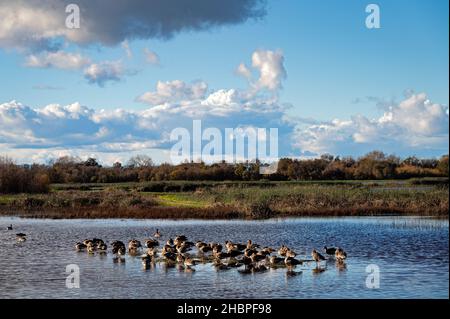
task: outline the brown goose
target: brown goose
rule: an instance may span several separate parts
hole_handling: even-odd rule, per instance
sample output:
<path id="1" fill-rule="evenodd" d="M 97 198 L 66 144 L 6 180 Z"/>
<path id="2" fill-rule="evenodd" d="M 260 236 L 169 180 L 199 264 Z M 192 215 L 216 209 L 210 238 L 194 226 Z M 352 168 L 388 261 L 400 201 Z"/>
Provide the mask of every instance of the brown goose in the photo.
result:
<path id="1" fill-rule="evenodd" d="M 325 246 L 324 245 L 323 250 L 327 255 L 334 256 L 336 251 L 336 248 L 332 247 L 329 247 Z"/>
<path id="2" fill-rule="evenodd" d="M 335 252 L 335 258 L 338 260 L 342 261 L 346 259 L 347 257 L 347 253 L 341 248 L 337 248 Z"/>
<path id="3" fill-rule="evenodd" d="M 312 257 L 315 262 L 316 260 L 316 263 L 321 263 L 319 262 L 325 260 L 325 257 L 318 252 L 314 249 L 313 250 L 311 254 Z"/>
<path id="4" fill-rule="evenodd" d="M 285 257 L 284 262 L 287 267 L 292 267 L 298 265 L 302 265 L 303 263 L 299 260 L 296 259 L 292 257 Z"/>
<path id="5" fill-rule="evenodd" d="M 77 251 L 81 251 L 87 248 L 86 245 L 80 242 L 78 242 L 77 244 L 76 242 L 75 248 Z"/>

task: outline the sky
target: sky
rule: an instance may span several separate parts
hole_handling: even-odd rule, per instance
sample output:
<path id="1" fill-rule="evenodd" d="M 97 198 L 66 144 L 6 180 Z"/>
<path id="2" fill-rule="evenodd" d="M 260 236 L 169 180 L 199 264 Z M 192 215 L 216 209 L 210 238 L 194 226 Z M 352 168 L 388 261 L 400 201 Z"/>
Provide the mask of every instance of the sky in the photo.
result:
<path id="1" fill-rule="evenodd" d="M 447 0 L 401 0 L 377 1 L 380 11 L 380 28 L 370 29 L 366 27 L 368 1 L 244 0 L 200 0 L 191 2 L 179 0 L 125 1 L 84 0 L 76 1 L 56 0 L 0 1 L 0 153 L 23 163 L 45 162 L 63 155 L 97 158 L 106 165 L 139 154 L 148 154 L 157 162 L 167 161 L 172 144 L 170 132 L 177 127 L 192 130 L 192 120 L 202 120 L 203 127 L 228 128 L 279 128 L 279 156 L 301 157 L 328 154 L 358 156 L 375 149 L 401 156 L 437 157 L 448 153 L 449 20 Z M 80 29 L 67 29 L 65 8 L 71 2 L 80 7 Z"/>

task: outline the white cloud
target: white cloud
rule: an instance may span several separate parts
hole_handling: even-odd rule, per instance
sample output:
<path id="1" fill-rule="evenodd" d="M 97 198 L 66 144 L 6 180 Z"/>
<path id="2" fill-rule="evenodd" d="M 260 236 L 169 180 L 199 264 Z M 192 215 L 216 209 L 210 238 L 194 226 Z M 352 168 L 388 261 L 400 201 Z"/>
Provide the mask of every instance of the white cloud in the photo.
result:
<path id="1" fill-rule="evenodd" d="M 192 100 L 197 100 L 203 97 L 207 90 L 207 85 L 204 81 L 199 81 L 191 83 L 186 83 L 180 80 L 175 80 L 173 81 L 168 81 L 166 82 L 158 81 L 156 87 L 156 91 L 151 91 L 147 92 L 140 96 L 137 100 L 151 105 L 158 105 L 163 104 L 169 102 L 175 102 L 185 100 L 189 101 Z"/>
<path id="2" fill-rule="evenodd" d="M 160 61 L 159 57 L 156 52 L 149 50 L 151 49 L 145 48 L 144 49 L 144 53 L 145 59 L 147 63 L 155 65 L 159 65 Z"/>
<path id="3" fill-rule="evenodd" d="M 399 103 L 391 105 L 382 116 L 373 120 L 361 115 L 355 116 L 348 120 L 335 120 L 312 125 L 305 127 L 297 126 L 295 145 L 303 151 L 313 152 L 319 154 L 327 152 L 338 154 L 360 154 L 375 149 L 379 149 L 389 152 L 408 154 L 417 153 L 423 154 L 430 152 L 437 154 L 448 152 L 449 132 L 449 125 L 448 106 L 430 102 L 425 93 L 412 95 Z"/>
<path id="4" fill-rule="evenodd" d="M 46 68 L 53 67 L 61 69 L 79 69 L 85 66 L 90 63 L 90 59 L 81 55 L 82 54 L 65 52 L 60 50 L 55 52 L 44 52 L 38 55 L 30 54 L 26 59 L 25 65 L 29 67 L 42 68 Z"/>
<path id="5" fill-rule="evenodd" d="M 277 90 L 281 88 L 282 81 L 286 76 L 286 71 L 284 67 L 284 57 L 281 51 L 258 50 L 253 53 L 252 58 L 252 66 L 258 70 L 260 74 L 258 79 L 255 84 L 256 88 L 259 89 Z"/>
<path id="6" fill-rule="evenodd" d="M 103 87 L 105 83 L 110 81 L 117 82 L 122 80 L 123 76 L 127 73 L 121 61 L 103 61 L 103 62 L 91 64 L 84 71 L 84 75 L 87 80 L 91 83 L 95 83 Z"/>
<path id="7" fill-rule="evenodd" d="M 236 73 L 241 76 L 246 77 L 244 78 L 250 79 L 252 75 L 250 70 L 248 68 L 244 63 L 240 63 L 236 69 Z"/>

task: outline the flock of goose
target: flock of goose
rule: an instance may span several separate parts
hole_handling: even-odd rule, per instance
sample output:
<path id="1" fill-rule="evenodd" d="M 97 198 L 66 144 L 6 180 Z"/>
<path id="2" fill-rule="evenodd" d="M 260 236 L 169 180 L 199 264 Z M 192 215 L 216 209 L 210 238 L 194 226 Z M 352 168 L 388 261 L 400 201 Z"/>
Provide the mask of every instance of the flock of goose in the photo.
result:
<path id="1" fill-rule="evenodd" d="M 270 247 L 261 247 L 249 240 L 244 244 L 227 241 L 223 244 L 213 242 L 209 243 L 201 241 L 193 242 L 183 235 L 176 236 L 174 239 L 170 238 L 163 244 L 157 240 L 162 236 L 158 229 L 153 237 L 145 240 L 143 245 L 138 239 L 129 240 L 127 247 L 123 241 L 115 241 L 111 243 L 111 251 L 114 256 L 113 261 L 120 263 L 125 262 L 125 254 L 141 257 L 143 269 L 149 269 L 157 263 L 162 261 L 168 266 L 176 266 L 187 271 L 196 271 L 193 267 L 198 263 L 211 262 L 217 270 L 223 270 L 242 267 L 238 271 L 242 273 L 249 273 L 266 271 L 270 268 L 286 267 L 290 272 L 296 266 L 308 262 L 315 262 L 317 271 L 321 262 L 328 259 L 314 248 L 311 253 L 312 259 L 308 260 L 296 259 L 297 253 L 289 247 L 283 245 L 277 250 Z M 102 239 L 95 238 L 76 243 L 75 247 L 77 251 L 86 251 L 90 254 L 108 254 L 107 245 Z M 322 251 L 330 258 L 334 258 L 337 264 L 343 265 L 348 254 L 341 248 L 325 246 Z"/>
<path id="2" fill-rule="evenodd" d="M 16 236 L 16 238 L 18 242 L 22 242 L 26 241 L 26 234 L 22 233 L 17 233 Z M 7 225 L 7 230 L 9 231 L 13 230 L 13 227 L 11 223 L 8 227 Z"/>

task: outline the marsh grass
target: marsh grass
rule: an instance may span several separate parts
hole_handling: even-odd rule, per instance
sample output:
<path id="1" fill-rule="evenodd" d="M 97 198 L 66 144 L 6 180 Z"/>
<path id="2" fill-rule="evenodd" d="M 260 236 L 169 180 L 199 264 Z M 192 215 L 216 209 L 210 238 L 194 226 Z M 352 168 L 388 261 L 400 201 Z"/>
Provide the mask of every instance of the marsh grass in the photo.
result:
<path id="1" fill-rule="evenodd" d="M 448 184 L 439 186 L 401 184 L 393 185 L 382 182 L 377 184 L 363 183 L 341 183 L 335 184 L 299 183 L 199 183 L 193 188 L 190 182 L 188 187 L 180 182 L 171 185 L 172 192 L 147 191 L 147 185 L 137 184 L 126 184 L 108 185 L 101 188 L 91 186 L 87 189 L 73 189 L 69 187 L 54 189 L 48 194 L 29 195 L 25 194 L 11 195 L 0 195 L 0 214 L 33 217 L 64 218 L 186 218 L 227 219 L 232 218 L 255 219 L 289 216 L 348 216 L 371 215 L 403 215 L 448 216 L 449 193 Z M 180 191 L 181 187 L 190 191 Z M 174 191 L 173 185 L 177 185 Z"/>

